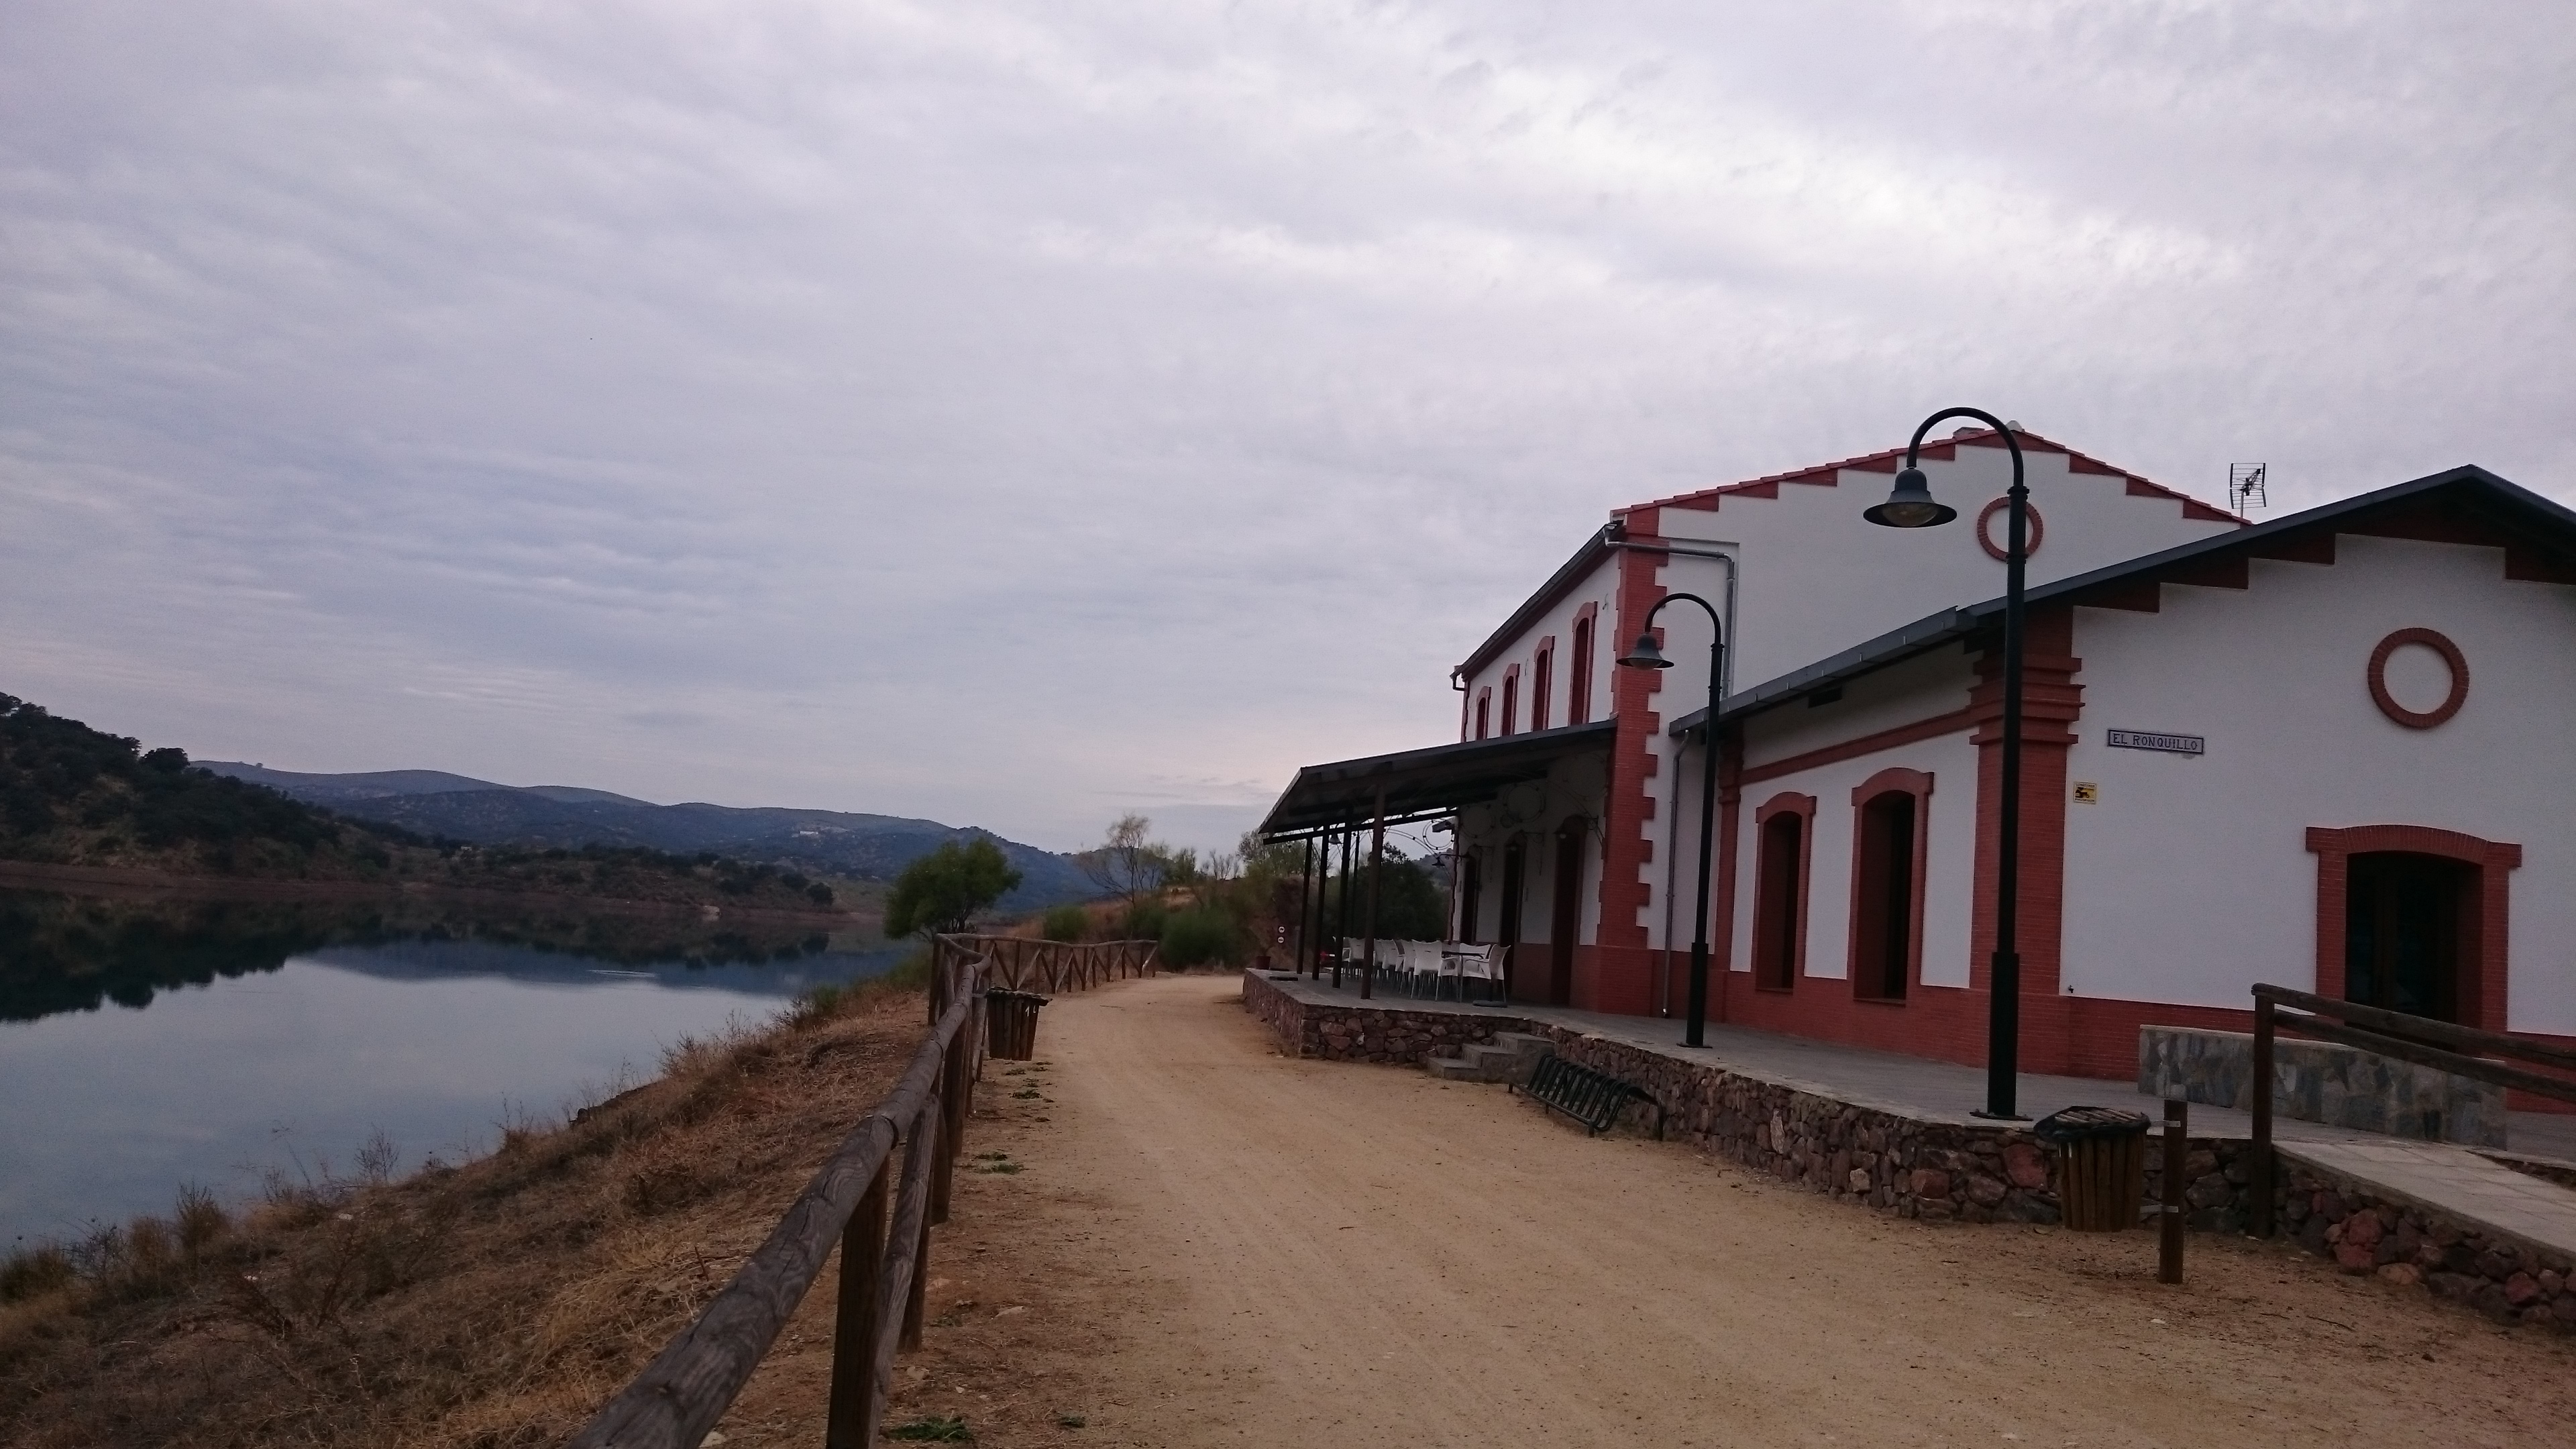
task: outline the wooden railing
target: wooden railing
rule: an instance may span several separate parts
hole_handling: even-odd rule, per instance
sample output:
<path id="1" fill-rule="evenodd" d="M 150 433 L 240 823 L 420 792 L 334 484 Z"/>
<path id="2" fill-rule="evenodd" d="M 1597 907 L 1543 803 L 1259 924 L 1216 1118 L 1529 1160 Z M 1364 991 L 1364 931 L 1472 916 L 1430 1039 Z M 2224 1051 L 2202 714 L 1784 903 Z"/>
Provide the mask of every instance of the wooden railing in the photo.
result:
<path id="1" fill-rule="evenodd" d="M 2503 1034 L 2259 983 L 2251 989 L 2256 1001 L 2250 1110 L 2253 1117 L 2253 1158 L 2249 1174 L 2251 1233 L 2268 1238 L 2274 1230 L 2273 1092 L 2276 1032 L 2285 1030 L 2484 1082 L 2576 1103 L 2576 1081 L 2531 1072 L 2483 1058 L 2503 1057 L 2576 1071 L 2576 1051 Z M 2477 1056 L 2443 1048 L 2458 1047 Z"/>
<path id="2" fill-rule="evenodd" d="M 1153 969 L 1151 949 L 1127 954 L 1032 940 L 996 953 L 997 937 L 938 937 L 934 942 L 929 1033 L 891 1094 L 866 1112 L 742 1268 L 693 1321 L 568 1442 L 568 1449 L 695 1449 L 735 1400 L 839 1243 L 841 1249 L 825 1444 L 831 1449 L 861 1449 L 876 1442 L 898 1351 L 920 1348 L 931 1226 L 947 1221 L 954 1173 L 985 1053 L 984 990 L 1040 981 L 1061 992 Z M 890 1170 L 897 1143 L 905 1148 L 899 1172 Z M 1089 958 L 1049 959 L 1091 949 Z"/>
<path id="3" fill-rule="evenodd" d="M 1067 944 L 1022 937 L 974 935 L 952 938 L 992 961 L 992 985 L 1011 990 L 1074 991 L 1133 976 L 1150 976 L 1158 969 L 1158 943 L 1151 940 L 1127 940 L 1093 943 Z"/>

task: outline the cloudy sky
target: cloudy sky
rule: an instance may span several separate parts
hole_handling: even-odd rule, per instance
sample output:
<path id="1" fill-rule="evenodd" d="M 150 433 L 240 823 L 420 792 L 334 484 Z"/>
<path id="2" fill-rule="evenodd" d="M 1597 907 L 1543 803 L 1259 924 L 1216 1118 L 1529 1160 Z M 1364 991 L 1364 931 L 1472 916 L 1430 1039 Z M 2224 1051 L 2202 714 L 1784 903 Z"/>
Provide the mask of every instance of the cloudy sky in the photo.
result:
<path id="1" fill-rule="evenodd" d="M 1455 733 L 1445 672 L 1616 503 L 1891 446 L 1930 408 L 1968 401 L 2208 499 L 2236 460 L 2271 464 L 2275 513 L 2469 460 L 2575 502 L 2576 11 L 2560 4 L 1882 3 L 1030 3 L 167 4 L 0 0 L 0 688 L 151 743 L 307 771 L 423 767 L 680 799 L 921 814 L 1067 849 L 1134 808 L 1186 842 L 1230 842 L 1301 762 L 1437 742 Z"/>

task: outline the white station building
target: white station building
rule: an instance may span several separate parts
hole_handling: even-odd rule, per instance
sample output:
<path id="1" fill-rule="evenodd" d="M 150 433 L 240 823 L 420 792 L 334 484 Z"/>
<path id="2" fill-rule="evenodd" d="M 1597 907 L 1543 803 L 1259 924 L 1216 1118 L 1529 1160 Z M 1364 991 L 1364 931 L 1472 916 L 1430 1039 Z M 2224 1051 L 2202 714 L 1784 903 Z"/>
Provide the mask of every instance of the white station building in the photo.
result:
<path id="1" fill-rule="evenodd" d="M 2034 515 L 2028 574 L 2019 936 L 2023 1070 L 2106 1077 L 2133 1076 L 2140 1024 L 2245 1028 L 2257 981 L 2499 1030 L 2576 1041 L 2576 512 L 2468 466 L 2257 525 L 2020 430 Z M 1699 594 L 1727 620 L 1711 894 L 1711 1019 L 1970 1064 L 1985 1055 L 1999 789 L 2004 438 L 1979 429 L 1923 449 L 1930 487 L 1961 519 L 1927 531 L 1871 527 L 1860 512 L 1887 495 L 1902 449 L 1621 509 L 1459 666 L 1460 742 L 1302 770 L 1263 827 L 1274 839 L 1444 813 L 1457 818 L 1456 936 L 1511 944 L 1513 997 L 1631 1015 L 1680 1015 L 1693 920 L 1702 774 L 1709 766 L 1707 616 L 1679 603 L 1656 620 L 1668 670 L 1614 668 L 1648 611 L 1669 593 Z"/>

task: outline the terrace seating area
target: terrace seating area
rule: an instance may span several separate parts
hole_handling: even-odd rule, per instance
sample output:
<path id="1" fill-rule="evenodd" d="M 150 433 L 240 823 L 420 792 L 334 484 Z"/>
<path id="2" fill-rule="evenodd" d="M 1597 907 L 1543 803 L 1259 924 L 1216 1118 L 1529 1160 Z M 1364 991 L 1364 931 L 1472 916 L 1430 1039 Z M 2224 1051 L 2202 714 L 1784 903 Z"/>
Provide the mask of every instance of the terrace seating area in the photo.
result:
<path id="1" fill-rule="evenodd" d="M 1382 940 L 1375 943 L 1376 979 L 1388 989 L 1402 991 L 1411 998 L 1496 1003 L 1505 1000 L 1504 954 L 1509 947 L 1452 941 Z M 1341 966 L 1347 972 L 1363 970 L 1368 962 L 1368 942 L 1347 939 L 1341 950 Z"/>

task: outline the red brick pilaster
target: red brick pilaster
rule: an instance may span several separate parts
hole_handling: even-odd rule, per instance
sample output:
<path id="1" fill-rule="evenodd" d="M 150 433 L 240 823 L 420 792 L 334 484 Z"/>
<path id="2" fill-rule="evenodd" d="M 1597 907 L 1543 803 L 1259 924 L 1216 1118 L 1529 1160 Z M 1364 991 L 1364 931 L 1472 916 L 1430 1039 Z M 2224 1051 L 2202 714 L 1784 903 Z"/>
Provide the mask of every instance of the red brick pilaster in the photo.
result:
<path id="1" fill-rule="evenodd" d="M 1653 960 L 1641 915 L 1653 896 L 1641 873 L 1654 858 L 1654 846 L 1646 831 L 1658 808 L 1653 794 L 1659 763 L 1648 747 L 1663 725 L 1655 707 L 1664 671 L 1618 668 L 1610 667 L 1612 708 L 1616 724 L 1609 765 L 1595 949 L 1578 962 L 1573 1004 L 1588 1009 L 1634 1014 L 1651 1012 Z M 1620 551 L 1617 609 L 1605 639 L 1595 641 L 1614 660 L 1624 653 L 1646 615 L 1667 592 L 1656 577 L 1663 555 L 1639 550 Z M 1659 546 L 1659 510 L 1649 506 L 1625 514 L 1627 537 L 1637 543 Z"/>
<path id="2" fill-rule="evenodd" d="M 2072 608 L 2061 606 L 2030 610 L 2025 623 L 2018 939 L 2022 996 L 2020 1066 L 2024 1071 L 2063 1072 L 2070 1068 L 2071 1018 L 2060 996 L 2068 758 L 2081 712 L 2082 686 L 2073 682 L 2083 663 L 2073 655 Z M 1971 987 L 1981 994 L 1991 990 L 1989 961 L 1996 936 L 1995 898 L 2001 792 L 2002 651 L 1999 638 L 1975 666 L 1979 679 L 1970 696 L 1978 755 L 1976 863 L 1971 942 Z M 1981 1032 L 1974 1050 L 1976 1061 L 1985 1059 Z"/>

